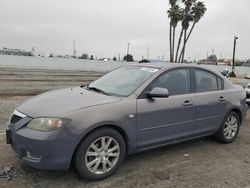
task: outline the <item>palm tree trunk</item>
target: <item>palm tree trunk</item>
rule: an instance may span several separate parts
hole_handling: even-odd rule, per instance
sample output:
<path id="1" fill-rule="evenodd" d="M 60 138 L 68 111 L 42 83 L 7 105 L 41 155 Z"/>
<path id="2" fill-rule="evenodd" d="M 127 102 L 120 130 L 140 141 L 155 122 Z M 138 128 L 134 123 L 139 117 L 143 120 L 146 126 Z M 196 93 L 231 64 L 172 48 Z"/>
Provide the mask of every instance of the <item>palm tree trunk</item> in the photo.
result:
<path id="1" fill-rule="evenodd" d="M 182 51 L 181 51 L 178 61 L 178 63 L 182 63 L 183 55 L 183 53 L 185 48 L 186 42 L 185 44 L 186 38 L 186 29 L 184 29 L 183 43 Z"/>
<path id="2" fill-rule="evenodd" d="M 172 55 L 172 27 L 170 23 L 169 27 L 170 31 L 169 30 L 169 35 L 170 49 L 170 61 L 171 63 Z"/>
<path id="3" fill-rule="evenodd" d="M 191 33 L 192 33 L 194 28 L 196 24 L 196 22 L 194 22 L 191 28 L 187 37 L 186 42 L 187 42 L 190 37 Z"/>
<path id="4" fill-rule="evenodd" d="M 177 49 L 175 57 L 175 61 L 176 63 L 178 59 L 178 55 L 180 46 L 183 33 L 183 29 L 182 29 L 180 34 L 178 42 Z"/>
<path id="5" fill-rule="evenodd" d="M 172 41 L 173 39 L 172 43 L 173 47 L 172 45 L 172 62 L 174 62 L 174 58 L 175 44 L 175 32 L 176 28 L 174 26 L 173 28 L 173 36 Z"/>
<path id="6" fill-rule="evenodd" d="M 188 35 L 185 41 L 186 44 L 188 40 L 189 39 L 192 32 L 196 24 L 196 22 L 194 22 L 191 29 L 190 30 Z M 184 48 L 184 46 L 181 51 L 181 56 L 183 56 Z"/>
<path id="7" fill-rule="evenodd" d="M 187 31 L 186 29 L 184 32 L 184 39 L 183 52 L 182 56 L 181 63 L 183 63 L 185 54 L 186 43 Z"/>

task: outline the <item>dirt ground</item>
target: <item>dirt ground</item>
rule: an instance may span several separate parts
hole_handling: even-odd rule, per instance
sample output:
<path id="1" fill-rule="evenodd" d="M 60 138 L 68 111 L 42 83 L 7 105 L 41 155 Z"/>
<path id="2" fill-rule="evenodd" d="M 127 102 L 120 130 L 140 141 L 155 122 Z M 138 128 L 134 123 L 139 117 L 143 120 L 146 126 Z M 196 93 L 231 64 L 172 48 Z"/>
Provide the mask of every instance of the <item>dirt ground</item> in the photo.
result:
<path id="1" fill-rule="evenodd" d="M 62 73 L 61 76 L 55 76 L 59 72 L 54 72 L 40 73 L 40 77 L 37 75 L 40 71 L 32 72 L 28 72 L 20 77 L 21 71 L 15 70 L 0 71 L 0 144 L 0 171 L 6 166 L 10 164 L 14 166 L 16 170 L 16 176 L 9 181 L 5 179 L 0 178 L 0 188 L 21 187 L 47 188 L 62 187 L 129 187 L 127 188 L 142 187 L 162 188 L 169 187 L 220 187 L 245 188 L 250 187 L 250 110 L 237 138 L 234 143 L 225 145 L 216 142 L 210 137 L 179 144 L 150 151 L 127 157 L 125 161 L 115 175 L 102 181 L 96 182 L 90 182 L 79 178 L 74 170 L 64 171 L 43 171 L 34 169 L 23 164 L 15 155 L 10 146 L 5 144 L 5 139 L 3 126 L 14 109 L 31 95 L 47 90 L 75 85 L 80 85 L 94 79 L 103 73 L 93 73 L 79 72 L 77 76 L 73 75 L 69 72 Z M 13 75 L 9 75 L 8 80 L 6 74 L 10 74 L 12 71 Z M 4 87 L 8 91 L 6 93 Z"/>

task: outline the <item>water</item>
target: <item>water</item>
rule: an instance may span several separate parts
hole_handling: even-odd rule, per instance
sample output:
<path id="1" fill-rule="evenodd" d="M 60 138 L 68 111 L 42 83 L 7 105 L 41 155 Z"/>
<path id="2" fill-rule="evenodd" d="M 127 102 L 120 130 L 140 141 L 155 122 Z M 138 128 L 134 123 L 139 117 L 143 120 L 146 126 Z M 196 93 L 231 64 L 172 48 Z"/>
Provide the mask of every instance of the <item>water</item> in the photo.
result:
<path id="1" fill-rule="evenodd" d="M 250 74 L 250 67 L 241 66 L 237 66 L 236 68 L 235 66 L 235 72 L 237 76 L 243 77 L 249 74 Z M 232 69 L 232 67 L 231 66 L 215 65 L 205 65 L 221 72 L 222 71 L 225 69 L 229 70 L 230 73 Z"/>
<path id="2" fill-rule="evenodd" d="M 94 60 L 86 60 L 67 58 L 59 58 L 37 57 L 32 57 L 16 56 L 0 55 L 0 68 L 8 67 L 9 68 L 17 68 L 40 69 L 47 69 L 70 70 L 93 71 L 110 71 L 116 68 L 122 66 L 130 64 L 127 62 L 122 62 L 116 61 L 118 62 L 108 61 L 109 62 Z M 241 76 L 245 76 L 246 74 L 250 74 L 250 67 L 236 67 L 236 75 Z M 232 67 L 228 66 L 224 66 L 218 65 L 220 66 L 210 65 L 204 65 L 215 69 L 221 71 L 227 68 L 230 72 Z"/>

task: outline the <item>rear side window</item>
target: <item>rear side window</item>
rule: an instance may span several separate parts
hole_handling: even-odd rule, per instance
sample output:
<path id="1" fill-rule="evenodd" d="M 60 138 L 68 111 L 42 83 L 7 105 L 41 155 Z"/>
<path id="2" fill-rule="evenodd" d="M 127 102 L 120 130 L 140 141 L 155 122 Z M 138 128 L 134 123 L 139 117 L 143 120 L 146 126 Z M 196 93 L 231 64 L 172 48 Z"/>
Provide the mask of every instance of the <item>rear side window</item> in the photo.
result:
<path id="1" fill-rule="evenodd" d="M 222 79 L 211 73 L 206 71 L 201 70 L 197 70 L 195 71 L 196 81 L 196 92 L 203 92 L 214 91 L 223 89 L 223 84 Z"/>
<path id="2" fill-rule="evenodd" d="M 159 87 L 168 89 L 170 95 L 178 95 L 190 93 L 190 70 L 188 69 L 177 69 L 175 70 L 169 71 L 158 78 L 154 81 L 151 87 L 152 88 Z"/>

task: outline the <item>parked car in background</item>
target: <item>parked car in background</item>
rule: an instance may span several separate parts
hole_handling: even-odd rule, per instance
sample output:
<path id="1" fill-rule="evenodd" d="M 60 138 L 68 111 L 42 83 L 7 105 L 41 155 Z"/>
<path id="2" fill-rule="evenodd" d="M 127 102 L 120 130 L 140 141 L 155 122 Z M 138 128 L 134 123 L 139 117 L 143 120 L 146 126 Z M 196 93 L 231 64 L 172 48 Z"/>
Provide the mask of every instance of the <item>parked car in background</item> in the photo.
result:
<path id="1" fill-rule="evenodd" d="M 241 125 L 247 113 L 246 96 L 243 86 L 235 85 L 219 73 L 201 66 L 166 63 L 161 64 L 155 63 L 125 66 L 111 72 L 86 86 L 63 89 L 47 92 L 32 98 L 16 108 L 10 120 L 6 125 L 6 132 L 7 142 L 22 160 L 26 164 L 39 169 L 69 169 L 73 164 L 78 173 L 84 178 L 92 180 L 98 180 L 108 177 L 116 171 L 123 161 L 125 156 L 139 152 L 170 144 L 181 142 L 201 137 L 213 135 L 216 140 L 225 143 L 231 143 L 236 139 Z"/>
<path id="2" fill-rule="evenodd" d="M 250 74 L 246 74 L 245 77 L 246 79 L 250 79 Z"/>
<path id="3" fill-rule="evenodd" d="M 228 77 L 229 73 L 229 70 L 227 69 L 223 69 L 223 71 L 221 71 L 221 74 L 226 77 Z"/>
<path id="4" fill-rule="evenodd" d="M 250 106 L 250 82 L 246 87 L 245 89 L 246 93 L 246 101 Z"/>

